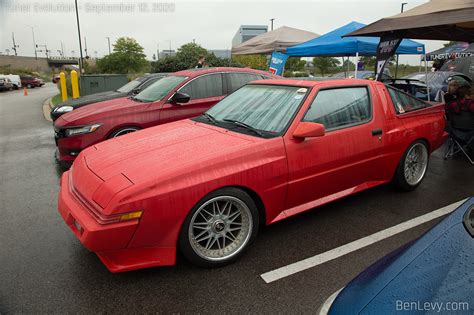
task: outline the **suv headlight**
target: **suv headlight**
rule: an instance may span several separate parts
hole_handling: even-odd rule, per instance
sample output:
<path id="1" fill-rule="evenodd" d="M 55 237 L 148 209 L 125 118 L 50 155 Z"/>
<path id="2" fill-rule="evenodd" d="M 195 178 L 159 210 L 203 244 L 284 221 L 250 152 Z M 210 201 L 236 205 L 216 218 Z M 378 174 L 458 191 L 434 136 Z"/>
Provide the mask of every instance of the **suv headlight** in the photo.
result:
<path id="1" fill-rule="evenodd" d="M 77 127 L 75 127 L 69 128 L 65 130 L 65 135 L 68 137 L 83 134 L 91 133 L 97 130 L 101 125 L 102 124 L 94 124 L 92 125 L 88 125 Z"/>
<path id="2" fill-rule="evenodd" d="M 54 112 L 60 113 L 64 113 L 68 112 L 73 111 L 74 108 L 71 106 L 59 106 L 54 109 Z"/>

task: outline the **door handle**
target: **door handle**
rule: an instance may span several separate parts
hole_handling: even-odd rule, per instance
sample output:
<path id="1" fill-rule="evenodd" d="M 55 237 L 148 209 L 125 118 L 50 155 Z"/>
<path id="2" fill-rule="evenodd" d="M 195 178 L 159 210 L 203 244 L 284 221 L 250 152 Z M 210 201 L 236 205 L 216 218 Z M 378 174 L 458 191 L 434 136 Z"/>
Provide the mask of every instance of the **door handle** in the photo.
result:
<path id="1" fill-rule="evenodd" d="M 380 128 L 376 128 L 378 129 L 373 129 L 372 132 L 372 136 L 378 136 L 382 135 L 382 129 Z"/>

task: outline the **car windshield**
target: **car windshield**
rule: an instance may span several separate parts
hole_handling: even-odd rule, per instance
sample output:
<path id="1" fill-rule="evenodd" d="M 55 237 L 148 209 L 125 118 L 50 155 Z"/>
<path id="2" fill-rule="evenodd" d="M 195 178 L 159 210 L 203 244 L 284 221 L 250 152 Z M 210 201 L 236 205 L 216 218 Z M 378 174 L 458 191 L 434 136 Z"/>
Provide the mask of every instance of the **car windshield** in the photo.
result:
<path id="1" fill-rule="evenodd" d="M 136 79 L 129 82 L 123 86 L 116 90 L 119 92 L 124 93 L 128 93 L 130 92 L 139 85 L 141 84 L 142 80 Z"/>
<path id="2" fill-rule="evenodd" d="M 147 102 L 151 102 L 155 101 L 160 100 L 170 92 L 170 91 L 187 78 L 183 76 L 169 76 L 157 81 L 136 95 L 134 98 L 140 101 Z"/>
<path id="3" fill-rule="evenodd" d="M 247 85 L 238 90 L 227 97 L 206 112 L 218 123 L 223 122 L 236 122 L 241 125 L 246 125 L 256 130 L 276 135 L 282 134 L 291 121 L 295 113 L 298 109 L 306 94 L 309 89 L 295 86 L 263 85 L 256 84 L 254 85 Z"/>

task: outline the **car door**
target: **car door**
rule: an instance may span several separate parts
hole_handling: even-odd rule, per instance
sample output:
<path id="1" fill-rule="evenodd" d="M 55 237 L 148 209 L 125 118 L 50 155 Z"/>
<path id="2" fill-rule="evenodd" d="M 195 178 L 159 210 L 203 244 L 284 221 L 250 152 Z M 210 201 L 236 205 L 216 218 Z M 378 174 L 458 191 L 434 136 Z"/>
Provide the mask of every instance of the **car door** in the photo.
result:
<path id="1" fill-rule="evenodd" d="M 383 166 L 383 112 L 378 105 L 379 99 L 371 97 L 369 86 L 363 85 L 323 89 L 318 91 L 302 120 L 310 122 L 320 123 L 325 126 L 326 132 L 325 136 L 301 140 L 289 138 L 286 142 L 289 170 L 289 182 L 286 209 L 318 200 L 322 203 L 335 199 L 359 188 L 378 180 L 377 170 Z"/>
<path id="2" fill-rule="evenodd" d="M 181 104 L 172 104 L 168 102 L 163 106 L 160 116 L 160 122 L 164 123 L 197 116 L 201 114 L 221 100 L 224 96 L 224 87 L 222 73 L 212 73 L 210 74 L 205 74 L 192 79 L 181 87 L 178 92 L 184 93 L 190 96 L 189 102 Z"/>

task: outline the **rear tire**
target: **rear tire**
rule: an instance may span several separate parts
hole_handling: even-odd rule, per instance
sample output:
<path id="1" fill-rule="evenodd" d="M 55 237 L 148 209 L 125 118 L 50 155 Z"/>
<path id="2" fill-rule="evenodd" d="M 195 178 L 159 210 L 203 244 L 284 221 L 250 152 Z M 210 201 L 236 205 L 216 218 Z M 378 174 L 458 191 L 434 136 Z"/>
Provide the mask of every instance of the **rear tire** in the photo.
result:
<path id="1" fill-rule="evenodd" d="M 396 171 L 392 182 L 399 190 L 406 191 L 413 191 L 422 181 L 426 173 L 429 162 L 429 153 L 426 142 L 421 140 L 417 140 L 411 144 L 405 152 L 400 161 Z"/>
<path id="2" fill-rule="evenodd" d="M 188 260 L 199 267 L 220 267 L 234 262 L 245 252 L 256 237 L 259 226 L 259 217 L 257 208 L 252 198 L 245 192 L 237 188 L 228 187 L 220 189 L 210 193 L 195 205 L 191 210 L 181 228 L 178 244 L 181 251 Z"/>
<path id="3" fill-rule="evenodd" d="M 124 135 L 125 134 L 134 132 L 140 130 L 140 128 L 136 127 L 123 127 L 113 132 L 109 137 L 109 139 Z"/>

